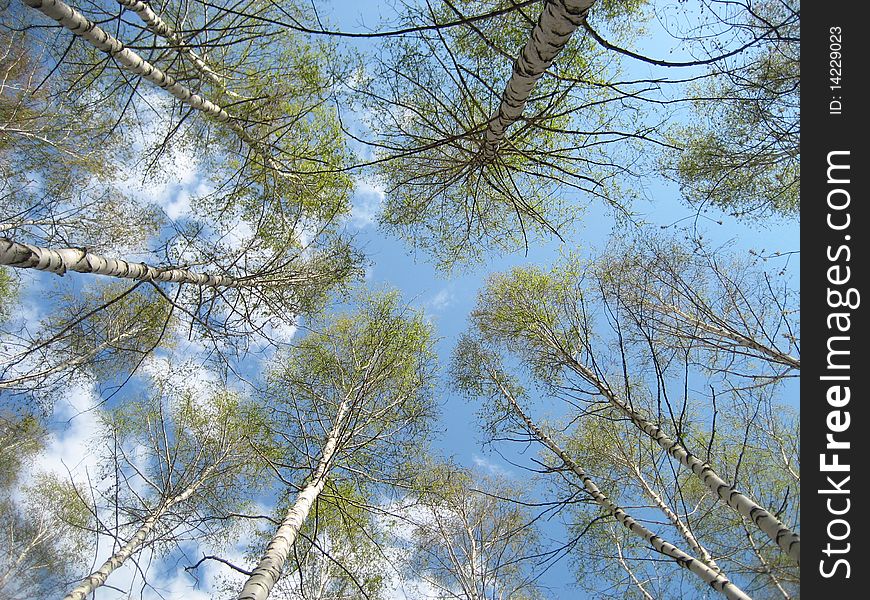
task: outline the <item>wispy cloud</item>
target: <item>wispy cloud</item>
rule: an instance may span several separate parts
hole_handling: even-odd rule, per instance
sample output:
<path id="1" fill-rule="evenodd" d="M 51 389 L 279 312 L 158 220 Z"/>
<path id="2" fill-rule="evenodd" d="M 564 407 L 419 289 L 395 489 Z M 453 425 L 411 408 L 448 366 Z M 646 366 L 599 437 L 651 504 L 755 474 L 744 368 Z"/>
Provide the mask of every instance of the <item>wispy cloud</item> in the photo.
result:
<path id="1" fill-rule="evenodd" d="M 383 189 L 374 183 L 364 180 L 358 180 L 356 183 L 354 196 L 352 200 L 352 208 L 350 216 L 348 220 L 349 225 L 357 229 L 363 229 L 374 225 L 381 210 L 381 207 L 385 197 L 385 193 Z"/>
<path id="2" fill-rule="evenodd" d="M 52 433 L 48 437 L 44 450 L 39 457 L 39 463 L 35 471 L 54 474 L 65 480 L 71 472 L 74 477 L 84 475 L 86 471 L 94 473 L 101 457 L 94 450 L 94 443 L 101 430 L 101 426 L 97 407 L 99 400 L 92 383 L 77 383 L 68 388 L 64 398 L 59 400 L 55 407 L 55 418 L 61 421 L 68 421 L 69 425 Z"/>
<path id="3" fill-rule="evenodd" d="M 426 301 L 426 306 L 434 312 L 441 312 L 450 306 L 455 301 L 455 295 L 452 290 L 451 285 L 440 290 L 432 297 Z"/>
<path id="4" fill-rule="evenodd" d="M 498 464 L 495 463 L 486 458 L 476 454 L 472 456 L 472 463 L 479 469 L 491 475 L 509 478 L 514 478 L 514 473 Z"/>

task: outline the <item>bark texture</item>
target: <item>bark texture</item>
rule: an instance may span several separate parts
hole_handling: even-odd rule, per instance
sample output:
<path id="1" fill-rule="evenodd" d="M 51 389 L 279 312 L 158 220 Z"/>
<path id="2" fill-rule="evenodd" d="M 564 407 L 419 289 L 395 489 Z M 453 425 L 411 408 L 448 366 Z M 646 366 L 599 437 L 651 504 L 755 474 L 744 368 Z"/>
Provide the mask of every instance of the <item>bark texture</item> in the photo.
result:
<path id="1" fill-rule="evenodd" d="M 342 410 L 323 447 L 321 458 L 310 480 L 300 492 L 269 544 L 264 555 L 244 585 L 238 596 L 238 600 L 266 600 L 281 574 L 284 565 L 313 504 L 323 489 L 339 443 L 339 433 L 344 410 Z"/>
<path id="2" fill-rule="evenodd" d="M 507 128 L 520 118 L 536 83 L 553 62 L 575 31 L 584 21 L 588 12 L 595 0 L 547 0 L 539 19 L 533 30 L 529 39 L 514 63 L 511 76 L 502 95 L 499 108 L 490 120 L 485 134 L 483 157 L 485 161 L 491 161 L 495 156 Z"/>
<path id="3" fill-rule="evenodd" d="M 171 507 L 187 500 L 198 488 L 204 477 L 198 482 L 190 486 L 181 494 L 171 499 L 158 508 L 153 514 L 146 519 L 130 540 L 126 544 L 103 563 L 99 569 L 90 575 L 78 586 L 65 596 L 64 600 L 85 600 L 97 588 L 103 585 L 111 573 L 119 567 L 135 552 L 141 547 L 148 535 L 161 518 Z"/>
<path id="4" fill-rule="evenodd" d="M 624 414 L 639 428 L 652 438 L 672 457 L 688 468 L 722 501 L 752 522 L 775 542 L 795 563 L 800 564 L 800 537 L 773 515 L 748 496 L 728 483 L 717 474 L 710 465 L 693 455 L 681 444 L 668 437 L 660 427 L 644 418 L 619 398 L 589 369 L 570 357 L 570 367 L 596 386 L 601 394 Z"/>
<path id="5" fill-rule="evenodd" d="M 263 159 L 267 166 L 280 171 L 273 159 L 269 156 L 261 142 L 253 138 L 225 109 L 182 85 L 169 75 L 153 65 L 128 48 L 123 43 L 106 32 L 74 9 L 59 0 L 22 0 L 27 5 L 36 9 L 87 41 L 99 50 L 108 54 L 121 66 L 166 90 L 176 98 L 185 104 L 224 124 Z"/>
<path id="6" fill-rule="evenodd" d="M 140 263 L 135 263 L 91 253 L 84 249 L 74 248 L 48 249 L 17 242 L 7 238 L 0 237 L 0 264 L 20 268 L 32 268 L 63 275 L 68 271 L 105 275 L 114 277 L 157 282 L 187 283 L 201 286 L 216 287 L 244 287 L 247 282 L 228 276 L 197 273 L 183 268 L 159 268 Z"/>
<path id="7" fill-rule="evenodd" d="M 152 10 L 147 2 L 139 0 L 116 0 L 119 4 L 135 12 L 147 27 L 153 33 L 168 40 L 178 51 L 186 56 L 207 80 L 214 84 L 227 93 L 236 97 L 240 96 L 226 90 L 223 81 L 174 29 Z"/>
<path id="8" fill-rule="evenodd" d="M 634 519 L 623 509 L 617 505 L 605 495 L 579 465 L 561 449 L 549 435 L 538 427 L 524 412 L 508 390 L 500 385 L 501 390 L 515 414 L 520 417 L 531 432 L 549 449 L 561 459 L 564 463 L 581 481 L 585 489 L 596 502 L 612 514 L 617 521 L 633 533 L 641 537 L 658 552 L 673 559 L 680 566 L 688 570 L 699 577 L 714 589 L 723 594 L 731 600 L 753 600 L 719 572 L 664 540 Z"/>

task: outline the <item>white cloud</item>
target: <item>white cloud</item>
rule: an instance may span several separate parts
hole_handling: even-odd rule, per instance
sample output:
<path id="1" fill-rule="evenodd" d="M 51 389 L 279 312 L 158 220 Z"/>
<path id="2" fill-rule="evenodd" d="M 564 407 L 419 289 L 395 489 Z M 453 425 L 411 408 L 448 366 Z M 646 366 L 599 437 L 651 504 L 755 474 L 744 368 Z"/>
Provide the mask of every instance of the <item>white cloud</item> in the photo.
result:
<path id="1" fill-rule="evenodd" d="M 150 354 L 142 364 L 142 371 L 148 375 L 158 380 L 166 380 L 176 386 L 189 390 L 204 390 L 208 384 L 217 380 L 207 369 L 193 369 L 194 360 L 180 361 L 181 355 L 172 357 L 162 354 Z M 187 351 L 187 343 L 182 350 L 183 355 L 189 355 Z"/>
<path id="2" fill-rule="evenodd" d="M 200 160 L 188 145 L 181 144 L 171 144 L 154 172 L 144 176 L 145 161 L 139 160 L 127 166 L 122 172 L 127 175 L 115 183 L 121 191 L 142 202 L 153 203 L 161 207 L 172 220 L 190 213 L 190 202 L 192 197 L 206 194 L 211 190 L 202 179 Z M 147 91 L 143 93 L 143 106 L 152 106 L 156 109 L 149 121 L 150 126 L 138 130 L 132 142 L 132 156 L 141 157 L 163 141 L 169 122 L 163 115 L 169 113 L 159 110 L 169 106 L 171 99 L 164 94 Z M 184 124 L 177 135 L 183 135 Z"/>
<path id="3" fill-rule="evenodd" d="M 94 474 L 100 458 L 98 453 L 94 452 L 95 446 L 94 440 L 98 437 L 101 429 L 98 404 L 99 400 L 92 383 L 74 383 L 67 391 L 66 395 L 55 404 L 55 417 L 59 420 L 68 422 L 67 426 L 52 433 L 48 437 L 44 450 L 40 455 L 35 472 L 52 473 L 64 478 L 70 473 L 78 479 L 88 473 Z"/>
<path id="4" fill-rule="evenodd" d="M 150 587 L 142 599 L 147 600 L 209 600 L 213 597 L 211 592 L 207 592 L 202 589 L 195 589 L 195 581 L 184 572 L 180 570 L 175 573 L 174 577 L 160 586 L 158 592 Z"/>
<path id="5" fill-rule="evenodd" d="M 242 248 L 244 244 L 252 238 L 254 233 L 252 228 L 248 222 L 241 220 L 237 220 L 229 230 L 227 231 L 225 239 L 232 250 L 238 250 Z"/>
<path id="6" fill-rule="evenodd" d="M 449 286 L 442 289 L 426 302 L 426 304 L 433 312 L 441 312 L 452 304 L 456 297 Z"/>
<path id="7" fill-rule="evenodd" d="M 34 269 L 9 269 L 7 273 L 18 278 L 19 284 L 18 296 L 10 307 L 9 318 L 4 325 L 4 335 L 0 336 L 0 362 L 5 380 L 9 380 L 17 376 L 23 375 L 44 364 L 38 364 L 41 360 L 37 353 L 26 354 L 30 347 L 29 338 L 38 336 L 39 326 L 48 309 L 42 299 L 48 297 L 48 293 L 56 293 L 50 284 L 56 275 Z"/>
<path id="8" fill-rule="evenodd" d="M 127 178 L 117 182 L 117 186 L 122 192 L 143 203 L 151 203 L 161 207 L 169 218 L 175 220 L 187 215 L 191 212 L 191 201 L 193 197 L 207 194 L 210 190 L 209 185 L 200 179 L 198 160 L 193 155 L 181 150 L 174 150 L 170 165 L 160 176 L 143 178 L 136 165 L 131 166 L 127 171 L 129 174 Z"/>
<path id="9" fill-rule="evenodd" d="M 382 204 L 385 198 L 385 192 L 381 187 L 371 182 L 362 179 L 356 181 L 355 192 L 352 202 L 353 203 L 351 213 L 348 221 L 351 227 L 362 229 L 374 225 L 381 210 Z"/>
<path id="10" fill-rule="evenodd" d="M 57 275 L 34 269 L 10 269 L 6 272 L 18 279 L 19 284 L 18 297 L 21 301 L 17 303 L 15 310 L 11 316 L 14 320 L 11 329 L 15 328 L 20 325 L 32 324 L 40 321 L 47 310 L 40 300 L 46 297 L 51 287 L 50 283 L 57 280 Z"/>
<path id="11" fill-rule="evenodd" d="M 383 502 L 382 507 L 386 514 L 378 517 L 381 525 L 387 529 L 393 541 L 383 547 L 383 555 L 387 563 L 384 567 L 384 597 L 389 600 L 416 600 L 440 597 L 437 588 L 419 574 L 410 575 L 407 570 L 410 548 L 413 544 L 414 532 L 417 527 L 430 525 L 435 521 L 430 508 L 406 501 Z"/>
<path id="12" fill-rule="evenodd" d="M 175 220 L 184 215 L 190 212 L 190 193 L 183 187 L 173 195 L 165 193 L 159 196 L 161 200 L 160 205 L 169 218 Z"/>
<path id="13" fill-rule="evenodd" d="M 499 476 L 509 478 L 513 478 L 515 473 L 481 456 L 474 454 L 472 457 L 472 461 L 475 466 L 491 475 Z"/>
<path id="14" fill-rule="evenodd" d="M 207 561 L 198 569 L 199 581 L 183 569 L 204 554 L 218 554 L 239 565 L 244 565 L 244 551 L 252 536 L 244 533 L 234 537 L 234 547 L 220 548 L 194 542 L 183 544 L 184 557 L 176 550 L 166 557 L 156 556 L 152 548 L 144 548 L 111 573 L 106 586 L 98 588 L 94 594 L 95 600 L 116 600 L 121 589 L 131 598 L 140 597 L 144 600 L 206 600 L 216 597 L 215 583 L 220 575 L 225 582 L 234 572 L 217 562 Z M 55 419 L 69 422 L 68 426 L 50 434 L 38 464 L 24 476 L 19 488 L 31 483 L 38 473 L 54 473 L 65 479 L 71 475 L 80 485 L 88 474 L 90 484 L 99 485 L 95 478 L 100 457 L 99 447 L 93 443 L 100 431 L 98 405 L 100 399 L 92 384 L 74 386 L 55 405 Z M 115 540 L 111 536 L 100 535 L 97 550 L 93 558 L 93 567 L 99 566 L 117 550 Z M 212 376 L 204 369 L 186 371 L 185 385 L 195 387 L 204 386 Z M 153 358 L 146 362 L 146 370 L 158 370 L 167 363 L 158 358 Z M 135 448 L 129 455 L 135 460 L 140 456 Z M 106 523 L 112 523 L 111 515 L 104 515 Z M 143 586 L 143 571 L 149 585 Z M 19 493 L 15 500 L 22 502 Z M 267 508 L 258 507 L 265 514 Z"/>
<path id="15" fill-rule="evenodd" d="M 285 343 L 289 343 L 298 331 L 298 326 L 294 323 L 289 323 L 283 320 L 277 321 L 279 322 L 271 321 L 265 326 L 265 332 L 267 336 L 272 342 Z"/>

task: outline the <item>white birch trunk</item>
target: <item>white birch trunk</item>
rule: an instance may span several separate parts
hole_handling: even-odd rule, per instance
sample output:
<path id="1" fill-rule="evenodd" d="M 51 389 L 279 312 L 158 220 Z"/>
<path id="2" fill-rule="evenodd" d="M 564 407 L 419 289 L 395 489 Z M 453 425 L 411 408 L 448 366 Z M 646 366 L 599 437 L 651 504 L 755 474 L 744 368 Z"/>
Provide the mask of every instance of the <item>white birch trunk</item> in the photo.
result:
<path id="1" fill-rule="evenodd" d="M 693 455 L 680 444 L 667 436 L 658 426 L 644 418 L 622 401 L 589 369 L 569 356 L 570 366 L 588 381 L 597 387 L 600 393 L 632 421 L 639 428 L 659 444 L 669 455 L 688 468 L 723 502 L 751 521 L 773 540 L 783 551 L 799 565 L 800 561 L 800 537 L 773 515 L 745 494 L 729 484 L 716 473 L 711 466 Z"/>
<path id="2" fill-rule="evenodd" d="M 485 161 L 491 161 L 495 156 L 507 128 L 520 118 L 536 83 L 568 42 L 574 32 L 584 21 L 588 12 L 595 0 L 547 0 L 537 23 L 533 29 L 529 39 L 514 63 L 511 76 L 502 95 L 499 108 L 490 120 L 485 135 L 483 157 Z"/>
<path id="3" fill-rule="evenodd" d="M 176 98 L 185 104 L 224 124 L 263 159 L 266 165 L 286 176 L 278 167 L 277 163 L 270 157 L 261 143 L 253 138 L 226 110 L 200 95 L 196 94 L 125 46 L 122 42 L 113 37 L 74 9 L 59 0 L 22 0 L 27 5 L 36 9 L 87 41 L 99 50 L 108 54 L 121 66 L 166 90 Z"/>
<path id="4" fill-rule="evenodd" d="M 658 311 L 666 315 L 671 311 L 692 325 L 721 338 L 729 340 L 737 344 L 756 351 L 768 357 L 774 361 L 796 369 L 800 369 L 800 359 L 763 344 L 752 338 L 735 331 L 718 326 L 693 316 L 673 305 L 653 307 Z"/>
<path id="5" fill-rule="evenodd" d="M 716 571 L 722 573 L 721 569 L 707 550 L 697 539 L 678 515 L 672 511 L 669 505 L 654 491 L 643 476 L 639 469 L 635 465 L 633 469 L 638 480 L 645 492 L 667 517 L 686 541 L 694 552 L 699 555 L 702 561 Z"/>
<path id="6" fill-rule="evenodd" d="M 164 20 L 153 11 L 147 3 L 140 0 L 116 0 L 120 5 L 135 12 L 145 24 L 149 30 L 170 42 L 174 48 L 189 58 L 196 68 L 210 81 L 218 86 L 223 87 L 222 81 L 217 75 L 184 41 Z"/>
<path id="7" fill-rule="evenodd" d="M 130 540 L 126 544 L 103 563 L 99 569 L 87 577 L 75 588 L 62 600 L 85 600 L 97 588 L 103 585 L 111 573 L 119 567 L 142 546 L 143 542 L 162 516 L 173 506 L 183 502 L 191 496 L 206 478 L 208 473 L 212 469 L 208 469 L 198 481 L 190 486 L 181 494 L 173 498 L 161 506 L 156 512 L 146 519 Z"/>
<path id="8" fill-rule="evenodd" d="M 638 522 L 606 496 L 578 464 L 570 457 L 542 430 L 524 413 L 509 391 L 498 383 L 503 396 L 507 399 L 512 409 L 523 421 L 532 433 L 547 447 L 562 460 L 567 467 L 581 480 L 585 489 L 596 502 L 610 513 L 626 528 L 646 541 L 658 552 L 675 560 L 679 566 L 685 568 L 731 600 L 753 600 L 724 576 L 724 575 L 666 541 Z"/>
<path id="9" fill-rule="evenodd" d="M 182 268 L 159 268 L 140 263 L 133 263 L 120 259 L 110 258 L 75 248 L 49 249 L 16 242 L 8 238 L 0 237 L 0 264 L 18 268 L 31 268 L 63 275 L 68 271 L 97 274 L 120 278 L 160 282 L 185 283 L 209 287 L 227 287 L 236 288 L 250 285 L 246 281 L 223 275 L 211 275 L 198 273 Z"/>
<path id="10" fill-rule="evenodd" d="M 343 403 L 339 408 L 334 424 L 326 440 L 317 466 L 309 481 L 299 493 L 294 504 L 289 510 L 268 546 L 264 555 L 240 591 L 237 600 L 266 600 L 279 577 L 300 530 L 307 518 L 311 508 L 324 487 L 328 475 L 339 443 L 340 432 L 348 405 Z"/>
<path id="11" fill-rule="evenodd" d="M 644 600 L 656 600 L 645 588 L 642 583 L 635 575 L 631 567 L 627 562 L 623 554 L 621 544 L 614 534 L 614 541 L 617 551 L 617 559 L 623 569 L 629 576 L 636 588 L 640 591 L 643 596 Z"/>
<path id="12" fill-rule="evenodd" d="M 241 99 L 239 95 L 227 90 L 222 79 L 208 65 L 184 40 L 173 28 L 151 9 L 148 3 L 140 0 L 116 0 L 119 4 L 135 12 L 145 24 L 149 30 L 170 42 L 179 52 L 188 57 L 198 71 L 209 81 L 231 96 Z"/>

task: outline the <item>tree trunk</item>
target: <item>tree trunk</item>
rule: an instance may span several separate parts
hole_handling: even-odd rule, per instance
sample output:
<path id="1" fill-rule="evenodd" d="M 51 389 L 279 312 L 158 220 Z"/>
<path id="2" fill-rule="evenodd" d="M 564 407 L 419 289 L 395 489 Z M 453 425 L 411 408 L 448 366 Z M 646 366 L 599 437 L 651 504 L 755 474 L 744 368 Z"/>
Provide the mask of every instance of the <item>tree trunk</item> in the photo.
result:
<path id="1" fill-rule="evenodd" d="M 719 337 L 758 352 L 773 361 L 795 369 L 800 369 L 800 359 L 763 344 L 754 339 L 729 328 L 718 326 L 687 313 L 674 305 L 654 305 L 654 309 L 665 315 L 672 312 L 693 326 Z"/>
<path id="2" fill-rule="evenodd" d="M 59 0 L 22 0 L 25 4 L 40 11 L 77 35 L 83 38 L 99 50 L 108 54 L 123 67 L 166 90 L 183 103 L 224 124 L 263 159 L 266 165 L 286 176 L 290 174 L 282 172 L 260 142 L 252 137 L 226 110 L 200 95 L 196 94 L 144 59 L 75 10 Z"/>
<path id="3" fill-rule="evenodd" d="M 528 429 L 570 469 L 581 481 L 585 489 L 595 501 L 609 512 L 626 528 L 646 541 L 658 552 L 675 560 L 679 566 L 687 569 L 699 577 L 714 589 L 722 593 L 731 600 L 752 600 L 749 596 L 732 583 L 723 575 L 702 562 L 669 543 L 635 520 L 605 495 L 579 465 L 570 457 L 542 430 L 525 414 L 510 392 L 496 379 L 503 396 L 507 399 L 514 413 L 522 419 Z"/>
<path id="4" fill-rule="evenodd" d="M 637 465 L 633 465 L 633 470 L 637 479 L 646 493 L 667 517 L 686 541 L 694 552 L 699 555 L 702 561 L 716 571 L 722 573 L 721 569 L 707 550 L 697 539 L 682 520 L 670 507 L 652 488 L 647 482 Z"/>
<path id="5" fill-rule="evenodd" d="M 184 283 L 210 287 L 227 287 L 236 288 L 251 285 L 247 281 L 223 275 L 210 275 L 198 273 L 182 268 L 159 268 L 139 263 L 133 263 L 120 259 L 109 258 L 101 255 L 90 253 L 83 249 L 73 248 L 65 248 L 53 250 L 16 242 L 8 238 L 0 237 L 0 264 L 20 268 L 32 268 L 63 275 L 67 270 L 84 273 L 90 273 L 146 281 Z"/>
<path id="6" fill-rule="evenodd" d="M 529 39 L 514 63 L 512 74 L 502 95 L 499 109 L 490 120 L 485 135 L 483 158 L 487 162 L 493 159 L 508 127 L 520 118 L 532 91 L 538 80 L 551 65 L 556 57 L 568 42 L 577 27 L 583 23 L 588 12 L 595 0 L 547 0 L 537 23 L 533 29 Z"/>
<path id="7" fill-rule="evenodd" d="M 266 600 L 281 574 L 283 567 L 314 502 L 322 491 L 331 468 L 334 456 L 338 447 L 340 432 L 348 405 L 343 403 L 339 408 L 334 424 L 323 447 L 322 453 L 317 466 L 309 481 L 299 493 L 294 504 L 289 510 L 268 546 L 264 555 L 240 591 L 237 600 Z"/>
<path id="8" fill-rule="evenodd" d="M 740 514 L 751 521 L 773 540 L 790 557 L 799 565 L 800 561 L 800 536 L 787 527 L 772 514 L 742 492 L 729 484 L 714 471 L 711 466 L 693 455 L 679 443 L 669 438 L 658 426 L 639 415 L 635 410 L 621 400 L 588 368 L 576 361 L 573 357 L 563 354 L 567 359 L 571 368 L 596 387 L 605 398 L 627 416 L 632 422 L 660 445 L 669 455 L 688 468 L 721 500 Z"/>
<path id="9" fill-rule="evenodd" d="M 119 567 L 135 552 L 141 547 L 145 539 L 160 519 L 171 507 L 188 499 L 202 483 L 211 469 L 207 469 L 197 482 L 188 487 L 183 493 L 173 498 L 161 506 L 156 512 L 146 519 L 130 540 L 119 550 L 103 563 L 99 569 L 90 575 L 78 586 L 65 596 L 64 600 L 85 600 L 97 588 L 103 585 L 111 573 Z"/>
<path id="10" fill-rule="evenodd" d="M 632 582 L 642 595 L 645 600 L 656 600 L 646 589 L 643 584 L 635 575 L 631 567 L 627 562 L 623 554 L 621 545 L 617 537 L 614 535 L 613 537 L 617 552 L 617 560 L 620 564 L 625 572 L 628 574 Z"/>
<path id="11" fill-rule="evenodd" d="M 140 0 L 116 0 L 119 4 L 135 12 L 146 25 L 149 30 L 170 42 L 176 50 L 188 57 L 198 71 L 209 81 L 218 87 L 227 94 L 237 98 L 242 97 L 227 90 L 222 79 L 213 71 L 203 59 L 199 57 L 196 53 L 173 28 L 151 9 L 148 3 Z"/>

